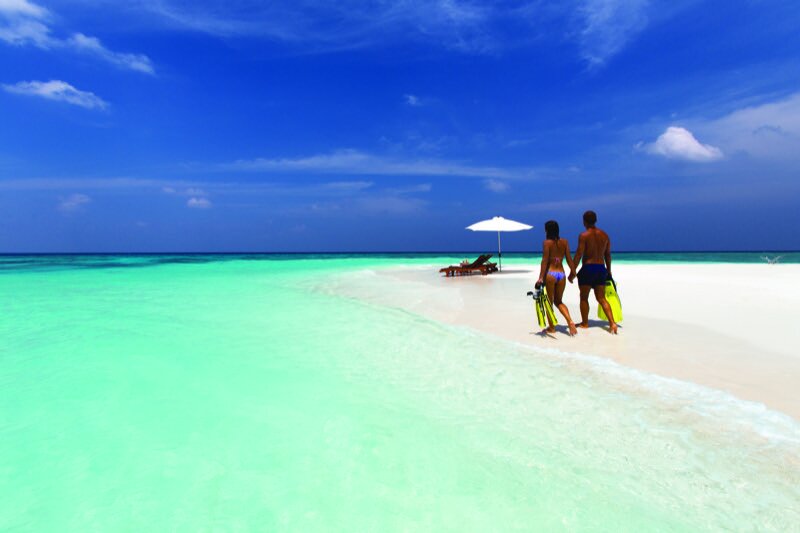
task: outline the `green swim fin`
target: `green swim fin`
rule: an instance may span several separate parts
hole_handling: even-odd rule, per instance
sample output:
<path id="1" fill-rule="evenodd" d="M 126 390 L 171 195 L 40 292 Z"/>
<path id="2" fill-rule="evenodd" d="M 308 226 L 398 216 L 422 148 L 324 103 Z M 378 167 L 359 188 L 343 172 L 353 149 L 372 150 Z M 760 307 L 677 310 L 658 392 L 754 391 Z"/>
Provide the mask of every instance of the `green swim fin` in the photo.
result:
<path id="1" fill-rule="evenodd" d="M 615 323 L 619 323 L 623 321 L 623 316 L 621 303 L 617 292 L 615 283 L 612 279 L 606 280 L 605 289 L 605 297 L 608 302 L 612 312 Z M 601 306 L 598 305 L 598 318 L 605 320 L 609 320 Z"/>

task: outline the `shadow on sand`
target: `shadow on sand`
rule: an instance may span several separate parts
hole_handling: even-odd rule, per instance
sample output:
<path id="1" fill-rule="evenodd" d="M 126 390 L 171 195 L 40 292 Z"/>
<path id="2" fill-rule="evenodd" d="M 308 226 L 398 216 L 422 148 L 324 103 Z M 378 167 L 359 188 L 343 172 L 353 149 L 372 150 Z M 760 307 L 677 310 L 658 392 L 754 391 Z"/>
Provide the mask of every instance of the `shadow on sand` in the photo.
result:
<path id="1" fill-rule="evenodd" d="M 555 327 L 556 331 L 552 333 L 548 332 L 544 329 L 537 331 L 528 332 L 531 335 L 536 335 L 545 338 L 557 339 L 556 334 L 561 334 L 569 336 L 569 328 L 565 325 L 558 325 Z M 589 329 L 594 328 L 600 328 L 610 333 L 610 330 L 608 326 L 608 322 L 601 320 L 597 320 L 589 319 Z M 578 336 L 583 329 L 578 327 Z M 622 331 L 622 325 L 618 323 L 618 328 Z"/>

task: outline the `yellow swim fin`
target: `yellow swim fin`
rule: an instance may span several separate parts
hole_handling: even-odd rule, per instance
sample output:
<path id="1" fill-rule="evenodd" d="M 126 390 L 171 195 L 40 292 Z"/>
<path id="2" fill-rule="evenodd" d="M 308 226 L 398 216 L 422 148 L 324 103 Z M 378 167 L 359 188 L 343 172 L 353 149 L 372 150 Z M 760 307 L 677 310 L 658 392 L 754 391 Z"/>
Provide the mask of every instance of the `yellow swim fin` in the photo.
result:
<path id="1" fill-rule="evenodd" d="M 547 327 L 544 310 L 539 299 L 534 300 L 534 304 L 536 311 L 538 323 L 541 328 Z"/>
<path id="2" fill-rule="evenodd" d="M 605 297 L 608 302 L 612 312 L 615 323 L 623 322 L 623 316 L 621 303 L 616 290 L 616 284 L 612 279 L 606 280 L 605 289 Z M 608 320 L 608 319 L 602 307 L 598 305 L 598 318 L 604 320 Z"/>
<path id="3" fill-rule="evenodd" d="M 549 318 L 553 325 L 557 325 L 558 323 L 553 307 L 548 297 L 547 298 L 547 293 L 545 288 L 543 288 L 542 293 L 542 301 L 547 317 Z"/>
<path id="4" fill-rule="evenodd" d="M 537 285 L 535 293 L 534 291 L 527 292 L 527 295 L 533 297 L 534 302 L 534 306 L 536 310 L 537 320 L 540 327 L 545 328 L 549 326 L 548 319 L 554 325 L 558 324 L 552 305 L 547 296 L 546 288 L 543 286 Z"/>

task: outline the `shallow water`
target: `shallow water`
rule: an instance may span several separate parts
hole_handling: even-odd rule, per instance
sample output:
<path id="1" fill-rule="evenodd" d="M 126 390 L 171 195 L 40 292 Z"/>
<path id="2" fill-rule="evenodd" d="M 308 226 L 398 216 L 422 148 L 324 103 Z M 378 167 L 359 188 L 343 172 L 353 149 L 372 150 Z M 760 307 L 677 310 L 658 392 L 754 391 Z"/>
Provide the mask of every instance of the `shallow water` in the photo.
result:
<path id="1" fill-rule="evenodd" d="M 408 313 L 337 295 L 331 287 L 357 269 L 376 268 L 415 260 L 386 257 L 292 258 L 180 256 L 27 259 L 0 276 L 0 530 L 133 530 L 560 530 L 597 531 L 798 530 L 800 515 L 800 427 L 786 417 L 706 389 L 642 374 L 592 358 L 530 349 L 436 323 Z"/>

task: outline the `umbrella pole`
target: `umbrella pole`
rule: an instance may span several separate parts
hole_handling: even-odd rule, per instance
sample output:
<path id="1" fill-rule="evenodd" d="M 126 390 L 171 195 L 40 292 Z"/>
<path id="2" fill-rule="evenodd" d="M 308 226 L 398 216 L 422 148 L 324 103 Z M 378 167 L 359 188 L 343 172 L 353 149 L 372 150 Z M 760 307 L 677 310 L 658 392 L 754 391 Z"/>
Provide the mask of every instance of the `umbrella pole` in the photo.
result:
<path id="1" fill-rule="evenodd" d="M 499 266 L 499 270 L 502 271 L 502 257 L 500 241 L 500 233 L 498 230 L 497 234 L 498 242 L 498 252 Z"/>

